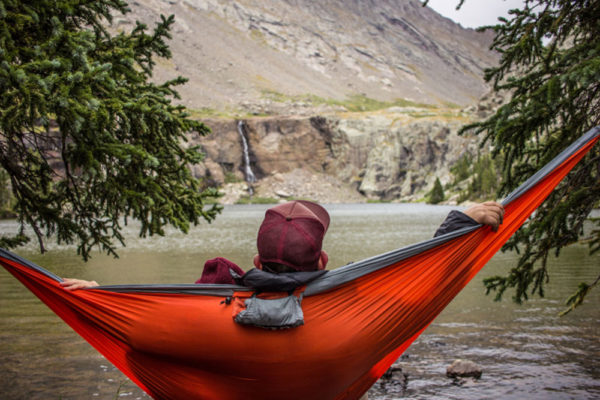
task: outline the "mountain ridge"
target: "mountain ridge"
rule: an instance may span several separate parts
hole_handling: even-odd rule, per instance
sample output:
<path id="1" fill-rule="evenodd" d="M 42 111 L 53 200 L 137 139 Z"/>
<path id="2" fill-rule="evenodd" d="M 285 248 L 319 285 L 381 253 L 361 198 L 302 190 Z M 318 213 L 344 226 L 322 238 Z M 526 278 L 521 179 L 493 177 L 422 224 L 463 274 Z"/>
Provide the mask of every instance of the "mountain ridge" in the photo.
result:
<path id="1" fill-rule="evenodd" d="M 137 0 L 130 3 L 131 13 L 115 17 L 113 27 L 119 30 L 129 30 L 137 19 L 153 27 L 161 14 L 175 14 L 175 20 L 169 44 L 173 54 L 171 60 L 158 60 L 153 78 L 160 82 L 181 75 L 190 81 L 179 89 L 182 103 L 191 109 L 242 110 L 272 114 L 296 114 L 298 98 L 309 94 L 325 99 L 343 100 L 357 95 L 386 102 L 400 99 L 437 105 L 454 104 L 462 106 L 472 104 L 489 89 L 483 80 L 483 70 L 497 63 L 498 55 L 488 50 L 493 34 L 464 28 L 415 0 L 384 0 L 352 1 L 330 0 L 315 2 L 308 0 Z M 283 102 L 289 106 L 279 107 Z"/>

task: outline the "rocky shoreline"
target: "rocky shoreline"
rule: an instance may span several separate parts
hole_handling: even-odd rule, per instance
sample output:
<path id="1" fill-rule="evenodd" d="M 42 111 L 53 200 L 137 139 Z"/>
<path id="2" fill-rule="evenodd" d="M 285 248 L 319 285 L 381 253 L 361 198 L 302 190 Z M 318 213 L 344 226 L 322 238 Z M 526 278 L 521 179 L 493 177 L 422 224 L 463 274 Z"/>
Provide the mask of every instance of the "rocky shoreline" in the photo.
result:
<path id="1" fill-rule="evenodd" d="M 280 202 L 295 199 L 301 199 L 312 200 L 323 204 L 344 203 L 363 203 L 369 201 L 366 197 L 360 194 L 357 190 L 329 175 L 323 174 L 311 173 L 303 169 L 298 168 L 289 172 L 283 173 L 276 173 L 265 178 L 252 185 L 245 182 L 228 183 L 223 185 L 219 190 L 223 195 L 218 201 L 223 204 L 235 204 L 241 202 Z"/>

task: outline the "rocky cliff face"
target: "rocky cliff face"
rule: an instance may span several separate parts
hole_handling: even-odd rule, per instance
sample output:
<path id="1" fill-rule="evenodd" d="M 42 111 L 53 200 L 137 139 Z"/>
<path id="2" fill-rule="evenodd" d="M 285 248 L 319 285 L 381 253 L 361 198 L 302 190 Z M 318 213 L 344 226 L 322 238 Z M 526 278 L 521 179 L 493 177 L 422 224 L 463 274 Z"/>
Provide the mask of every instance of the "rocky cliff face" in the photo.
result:
<path id="1" fill-rule="evenodd" d="M 421 199 L 432 186 L 437 176 L 445 184 L 451 179 L 449 168 L 465 152 L 477 152 L 477 143 L 472 137 L 456 135 L 465 118 L 461 113 L 445 117 L 445 121 L 440 121 L 439 117 L 427 116 L 425 110 L 401 109 L 364 115 L 284 118 L 255 118 L 244 120 L 244 133 L 248 141 L 250 166 L 259 181 L 253 184 L 245 183 L 245 168 L 242 141 L 236 121 L 209 120 L 205 121 L 214 134 L 201 139 L 199 143 L 207 155 L 205 162 L 195 168 L 195 175 L 206 177 L 213 183 L 225 187 L 225 202 L 235 202 L 251 186 L 257 196 L 277 198 L 307 198 L 323 202 L 356 202 L 371 199 L 411 201 Z"/>
<path id="2" fill-rule="evenodd" d="M 299 112 L 296 104 L 280 107 L 283 103 L 296 103 L 294 96 L 310 94 L 327 99 L 343 99 L 353 95 L 364 95 L 371 98 L 388 101 L 401 98 L 418 102 L 471 104 L 487 90 L 482 78 L 483 69 L 496 63 L 497 55 L 488 50 L 492 35 L 463 28 L 428 8 L 423 8 L 419 0 L 135 0 L 129 3 L 133 13 L 116 17 L 114 27 L 118 29 L 131 29 L 134 20 L 140 20 L 152 27 L 161 14 L 174 14 L 176 19 L 170 44 L 173 54 L 172 60 L 159 60 L 155 76 L 161 81 L 181 74 L 191 79 L 181 90 L 183 103 L 194 109 L 206 107 L 286 114 Z"/>
<path id="3" fill-rule="evenodd" d="M 464 151 L 476 151 L 474 138 L 458 137 L 456 133 L 466 117 L 455 110 L 439 110 L 435 116 L 427 108 L 396 108 L 374 113 L 344 114 L 344 104 L 321 101 L 318 109 L 303 100 L 308 95 L 330 100 L 344 100 L 357 95 L 384 101 L 400 98 L 432 104 L 453 103 L 471 105 L 487 90 L 482 78 L 483 69 L 497 63 L 497 55 L 488 50 L 492 35 L 465 29 L 422 5 L 419 0 L 134 0 L 129 3 L 133 13 L 115 18 L 113 29 L 130 29 L 136 19 L 153 26 L 161 14 L 175 14 L 171 60 L 157 60 L 156 79 L 160 82 L 182 74 L 190 80 L 180 91 L 183 104 L 195 110 L 210 107 L 230 115 L 266 114 L 275 116 L 244 119 L 243 132 L 248 143 L 248 158 L 257 182 L 250 185 L 257 196 L 280 198 L 300 197 L 326 202 L 353 202 L 374 199 L 407 201 L 421 199 L 438 176 L 443 184 L 450 180 L 449 169 Z M 239 120 L 210 119 L 205 121 L 214 133 L 199 142 L 207 156 L 203 163 L 194 167 L 194 174 L 222 187 L 227 196 L 222 201 L 230 203 L 247 193 L 243 146 L 238 127 Z M 487 107 L 471 109 L 473 116 L 487 112 Z"/>

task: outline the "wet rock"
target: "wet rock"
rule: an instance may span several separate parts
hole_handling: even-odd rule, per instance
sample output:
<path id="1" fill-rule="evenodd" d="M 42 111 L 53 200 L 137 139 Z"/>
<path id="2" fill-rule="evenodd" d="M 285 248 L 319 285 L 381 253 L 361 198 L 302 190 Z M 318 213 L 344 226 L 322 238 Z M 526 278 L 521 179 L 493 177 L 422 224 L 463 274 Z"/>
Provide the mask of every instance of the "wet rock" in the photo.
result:
<path id="1" fill-rule="evenodd" d="M 388 398 L 389 395 L 396 394 L 404 397 L 408 386 L 409 374 L 403 371 L 399 364 L 394 364 L 389 368 L 377 382 L 373 385 L 369 391 L 370 395 L 374 398 Z"/>
<path id="2" fill-rule="evenodd" d="M 474 362 L 469 360 L 457 359 L 447 368 L 446 375 L 451 378 L 462 378 L 467 377 L 480 378 L 482 374 L 482 369 L 479 365 Z"/>
<path id="3" fill-rule="evenodd" d="M 408 373 L 404 372 L 400 366 L 396 364 L 394 364 L 382 375 L 382 379 L 399 381 L 405 385 L 405 387 L 408 382 Z"/>

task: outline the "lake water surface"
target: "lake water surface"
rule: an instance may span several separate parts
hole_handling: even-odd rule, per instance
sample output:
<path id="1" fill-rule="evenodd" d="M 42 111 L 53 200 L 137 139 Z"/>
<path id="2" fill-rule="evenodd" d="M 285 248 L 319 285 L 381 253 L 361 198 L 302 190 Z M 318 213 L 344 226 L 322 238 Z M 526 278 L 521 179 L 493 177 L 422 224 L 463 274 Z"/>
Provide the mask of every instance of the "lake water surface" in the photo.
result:
<path id="1" fill-rule="evenodd" d="M 551 277 L 545 299 L 535 298 L 520 306 L 510 302 L 510 294 L 500 303 L 485 295 L 482 278 L 508 271 L 517 262 L 514 254 L 499 253 L 454 300 L 406 352 L 397 364 L 408 377 L 404 384 L 398 380 L 380 380 L 368 393 L 371 399 L 600 399 L 600 290 L 593 290 L 582 307 L 562 318 L 556 316 L 563 308 L 564 299 L 575 290 L 579 282 L 595 280 L 600 262 L 600 254 L 589 256 L 585 245 L 565 249 L 559 258 L 550 260 Z M 0 269 L 0 399 L 80 399 L 149 398 L 57 317 L 8 273 Z M 227 206 L 214 223 L 201 225 L 186 235 L 170 230 L 165 237 L 138 239 L 135 226 L 128 227 L 127 246 L 119 251 L 119 259 L 98 254 L 85 264 L 76 255 L 74 247 L 60 247 L 49 243 L 50 252 L 40 256 L 34 243 L 16 250 L 18 254 L 61 276 L 96 280 L 101 284 L 136 283 L 174 283 L 193 282 L 200 276 L 204 260 L 218 256 L 225 256 L 247 270 L 256 251 L 255 236 L 267 206 L 257 205 Z M 330 267 L 338 266 L 430 238 L 450 207 L 406 204 L 357 204 L 353 205 L 327 205 L 333 219 L 324 245 L 330 256 Z M 481 365 L 483 372 L 481 379 L 456 382 L 445 376 L 446 367 L 457 358 L 469 359 Z M 17 230 L 16 223 L 4 220 L 0 225 L 0 234 Z"/>

